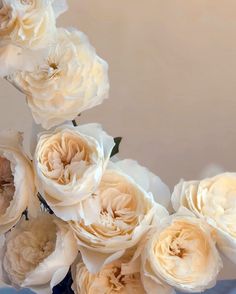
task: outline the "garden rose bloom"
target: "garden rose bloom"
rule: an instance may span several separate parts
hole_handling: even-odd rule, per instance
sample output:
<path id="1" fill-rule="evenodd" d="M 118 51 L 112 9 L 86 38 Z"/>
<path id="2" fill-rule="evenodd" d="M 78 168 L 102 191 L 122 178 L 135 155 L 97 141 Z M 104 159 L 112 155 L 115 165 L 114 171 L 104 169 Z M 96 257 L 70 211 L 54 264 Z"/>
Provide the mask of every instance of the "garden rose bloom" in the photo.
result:
<path id="1" fill-rule="evenodd" d="M 42 290 L 42 293 L 51 293 L 50 289 L 51 289 L 61 281 L 63 280 L 77 255 L 77 246 L 72 234 L 68 228 L 67 224 L 59 220 L 54 216 L 44 213 L 35 219 L 28 220 L 30 221 L 23 220 L 13 229 L 7 234 L 4 246 L 2 250 L 2 266 L 4 275 L 3 279 L 5 283 L 18 287 L 26 287 L 31 288 L 38 293 Z"/>
<path id="2" fill-rule="evenodd" d="M 108 66 L 106 62 L 97 56 L 94 48 L 90 45 L 86 36 L 81 32 L 74 30 L 69 31 L 64 29 L 58 29 L 56 44 L 50 48 L 44 62 L 31 71 L 23 71 L 17 72 L 11 77 L 11 81 L 27 95 L 28 104 L 31 110 L 36 123 L 41 124 L 46 130 L 68 120 L 72 120 L 80 113 L 85 110 L 100 104 L 104 99 L 108 97 L 109 84 L 108 79 Z"/>
<path id="3" fill-rule="evenodd" d="M 47 48 L 51 42 L 55 39 L 56 29 L 56 17 L 67 9 L 65 0 L 1 0 L 0 3 L 0 75 L 5 77 L 16 70 L 32 70 L 38 60 L 42 60 L 43 56 L 41 51 L 34 51 L 40 49 Z"/>
<path id="4" fill-rule="evenodd" d="M 50 30 L 55 30 L 55 19 L 53 10 L 51 5 L 51 1 L 22 1 L 2 0 L 2 6 L 0 10 L 0 30 L 1 42 L 14 44 L 19 45 L 25 47 L 37 47 L 38 43 L 45 39 L 51 37 Z"/>
<path id="5" fill-rule="evenodd" d="M 236 173 L 225 173 L 200 181 L 180 182 L 175 188 L 172 198 L 173 207 L 177 210 L 180 206 L 184 206 L 191 210 L 197 216 L 204 219 L 215 229 L 217 244 L 224 254 L 232 261 L 236 263 Z"/>
<path id="6" fill-rule="evenodd" d="M 71 221 L 69 223 L 74 232 L 84 262 L 90 272 L 95 272 L 100 270 L 104 264 L 107 264 L 120 257 L 124 254 L 126 250 L 135 246 L 150 229 L 154 216 L 161 217 L 168 215 L 167 209 L 155 202 L 151 191 L 160 193 L 155 195 L 157 199 L 163 197 L 168 199 L 169 195 L 162 192 L 167 191 L 166 186 L 161 182 L 159 178 L 150 173 L 147 169 L 141 167 L 135 162 L 131 160 L 125 160 L 117 163 L 110 163 L 102 178 L 100 185 L 90 198 L 86 199 L 83 204 L 83 213 L 84 217 L 79 221 Z M 131 176 L 136 172 L 135 179 Z M 159 186 L 152 185 L 155 181 Z M 156 182 L 154 177 L 157 178 Z"/>
<path id="7" fill-rule="evenodd" d="M 222 266 L 222 263 L 214 242 L 211 236 L 210 227 L 203 221 L 197 218 L 187 210 L 182 211 L 177 214 L 164 219 L 151 234 L 142 253 L 142 263 L 143 267 L 141 272 L 144 286 L 147 293 L 156 293 L 162 283 L 168 284 L 180 290 L 188 292 L 199 292 L 214 286 L 216 281 L 217 276 Z"/>
<path id="8" fill-rule="evenodd" d="M 77 220 L 80 218 L 81 204 L 82 200 L 86 198 L 94 192 L 98 186 L 111 154 L 114 144 L 113 138 L 105 133 L 98 124 L 88 124 L 76 127 L 70 126 L 62 126 L 51 132 L 45 132 L 40 134 L 34 157 L 34 164 L 37 177 L 38 187 L 40 193 L 57 216 L 65 220 Z"/>
<path id="9" fill-rule="evenodd" d="M 84 293 L 97 294 L 106 294 L 108 293 L 113 294 L 117 293 L 126 294 L 142 294 L 146 293 L 141 282 L 140 277 L 140 273 L 135 271 L 133 272 L 127 271 L 126 265 L 129 261 L 132 256 L 128 254 L 119 259 L 103 267 L 99 273 L 93 274 L 90 273 L 81 259 L 77 263 L 72 271 L 73 283 L 72 288 L 76 294 Z"/>
<path id="10" fill-rule="evenodd" d="M 35 215 L 37 208 L 37 200 L 35 195 L 34 178 L 33 170 L 30 162 L 22 150 L 22 137 L 20 133 L 11 131 L 7 132 L 0 132 L 0 234 L 4 233 L 14 226 L 20 218 L 22 214 L 28 206 L 30 214 Z"/>

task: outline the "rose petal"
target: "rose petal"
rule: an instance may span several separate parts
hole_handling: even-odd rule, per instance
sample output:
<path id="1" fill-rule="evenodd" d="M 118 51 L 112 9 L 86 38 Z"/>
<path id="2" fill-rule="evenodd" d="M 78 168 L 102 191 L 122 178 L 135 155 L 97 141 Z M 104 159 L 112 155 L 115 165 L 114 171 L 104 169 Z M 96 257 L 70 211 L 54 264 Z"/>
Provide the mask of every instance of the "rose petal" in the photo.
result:
<path id="1" fill-rule="evenodd" d="M 156 202 L 167 208 L 169 207 L 170 203 L 170 190 L 166 184 L 162 182 L 162 180 L 157 176 L 144 167 L 139 165 L 136 161 L 128 159 L 124 159 L 126 160 L 118 161 L 115 166 L 123 171 L 128 175 L 139 185 L 146 191 L 148 191 L 152 193 Z"/>

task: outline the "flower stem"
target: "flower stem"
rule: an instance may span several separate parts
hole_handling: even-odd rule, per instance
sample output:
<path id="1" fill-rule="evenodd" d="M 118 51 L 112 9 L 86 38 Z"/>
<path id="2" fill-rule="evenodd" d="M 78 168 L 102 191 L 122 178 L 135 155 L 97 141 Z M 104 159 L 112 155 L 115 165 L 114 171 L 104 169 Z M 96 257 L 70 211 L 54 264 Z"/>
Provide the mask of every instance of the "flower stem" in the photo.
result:
<path id="1" fill-rule="evenodd" d="M 72 123 L 75 128 L 77 125 L 77 123 L 75 119 L 71 121 L 73 122 Z"/>
<path id="2" fill-rule="evenodd" d="M 50 214 L 54 214 L 50 207 L 49 206 L 43 198 L 40 193 L 38 193 L 38 197 L 45 210 L 49 212 Z"/>
<path id="3" fill-rule="evenodd" d="M 78 126 L 76 119 L 76 117 L 73 121 L 72 119 L 72 123 L 74 127 Z M 80 115 L 79 113 L 77 117 L 80 117 L 81 116 L 81 112 Z"/>

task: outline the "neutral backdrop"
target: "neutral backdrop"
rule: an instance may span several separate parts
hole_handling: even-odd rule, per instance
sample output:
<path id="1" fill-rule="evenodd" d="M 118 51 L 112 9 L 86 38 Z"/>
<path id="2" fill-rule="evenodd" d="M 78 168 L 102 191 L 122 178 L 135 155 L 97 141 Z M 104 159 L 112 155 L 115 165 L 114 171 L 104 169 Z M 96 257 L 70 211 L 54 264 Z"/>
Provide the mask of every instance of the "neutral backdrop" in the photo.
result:
<path id="1" fill-rule="evenodd" d="M 171 187 L 182 177 L 189 179 L 197 178 L 203 169 L 209 164 L 217 164 L 228 170 L 236 170 L 235 148 L 236 144 L 235 128 L 236 122 L 236 19 L 236 0 L 121 0 L 117 1 L 105 0 L 69 0 L 70 9 L 59 21 L 60 25 L 76 27 L 88 34 L 98 53 L 110 63 L 111 97 L 103 105 L 84 113 L 81 122 L 101 122 L 110 134 L 124 137 L 120 156 L 136 159 L 162 177 Z M 0 81 L 0 128 L 15 127 L 29 134 L 32 126 L 31 116 L 22 95 L 4 81 Z M 223 284 L 209 293 L 228 293 L 234 284 Z M 5 289 L 0 292 L 7 293 Z"/>
<path id="2" fill-rule="evenodd" d="M 117 1 L 105 0 L 69 0 L 70 10 L 60 18 L 59 25 L 74 26 L 87 33 L 100 56 L 109 62 L 111 87 L 110 98 L 101 106 L 82 114 L 82 122 L 100 122 L 111 135 L 124 137 L 120 156 L 134 158 L 161 176 L 171 187 L 182 177 L 189 179 L 197 178 L 204 167 L 212 163 L 218 164 L 229 170 L 236 170 L 235 148 L 236 144 L 236 108 L 236 0 L 121 0 Z M 22 95 L 4 81 L 0 81 L 0 129 L 12 126 L 29 132 L 32 123 L 30 114 Z"/>

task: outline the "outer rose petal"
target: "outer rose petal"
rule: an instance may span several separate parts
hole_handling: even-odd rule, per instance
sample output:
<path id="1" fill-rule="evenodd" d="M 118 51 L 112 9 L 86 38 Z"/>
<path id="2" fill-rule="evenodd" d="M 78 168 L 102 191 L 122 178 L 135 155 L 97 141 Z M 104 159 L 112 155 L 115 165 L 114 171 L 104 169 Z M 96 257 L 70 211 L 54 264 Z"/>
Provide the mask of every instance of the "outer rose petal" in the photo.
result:
<path id="1" fill-rule="evenodd" d="M 166 208 L 168 208 L 170 204 L 170 190 L 168 186 L 157 176 L 148 170 L 147 168 L 140 165 L 135 161 L 130 159 L 126 159 L 116 163 L 117 168 L 119 168 L 128 175 L 139 185 L 146 191 L 147 191 L 151 192 L 156 202 L 160 204 Z"/>
<path id="2" fill-rule="evenodd" d="M 14 83 L 9 76 L 9 75 L 13 74 L 16 70 L 33 70 L 33 69 L 38 63 L 42 62 L 43 58 L 45 57 L 46 51 L 47 50 L 41 50 L 33 51 L 26 49 L 24 49 L 12 44 L 9 44 L 4 46 L 0 46 L 0 77 L 7 77 L 7 78 L 15 87 L 19 89 Z"/>
<path id="3" fill-rule="evenodd" d="M 172 205 L 175 211 L 178 211 L 181 206 L 185 206 L 183 207 L 189 208 L 185 197 L 182 196 L 184 196 L 184 192 L 185 190 L 191 188 L 189 187 L 194 187 L 197 183 L 197 181 L 186 182 L 182 180 L 174 187 L 173 195 L 172 193 L 171 199 Z"/>
<path id="4" fill-rule="evenodd" d="M 87 268 L 89 272 L 94 274 L 100 271 L 103 266 L 107 265 L 115 260 L 120 258 L 125 254 L 125 250 L 120 250 L 112 254 L 106 253 L 108 254 L 94 251 L 82 246 L 79 246 L 79 249 L 82 256 L 82 259 Z"/>
<path id="5" fill-rule="evenodd" d="M 67 11 L 68 7 L 67 1 L 65 0 L 53 0 L 52 5 L 56 18 L 62 14 Z"/>
<path id="6" fill-rule="evenodd" d="M 158 294 L 156 293 L 165 294 L 174 294 L 176 293 L 174 289 L 170 286 L 162 281 L 162 280 L 157 278 L 152 272 L 150 273 L 151 268 L 149 263 L 147 261 L 143 266 L 141 270 L 141 276 L 142 282 L 146 291 L 146 293 L 151 294 Z"/>
<path id="7" fill-rule="evenodd" d="M 211 219 L 207 219 L 208 223 L 214 227 L 217 230 L 216 241 L 219 248 L 225 255 L 225 256 L 229 258 L 229 260 L 235 264 L 236 264 L 236 238 L 234 238 L 228 234 L 229 233 L 223 231 L 222 229 L 218 228 L 217 224 L 213 222 L 212 221 Z M 236 273 L 235 276 L 236 278 Z"/>

